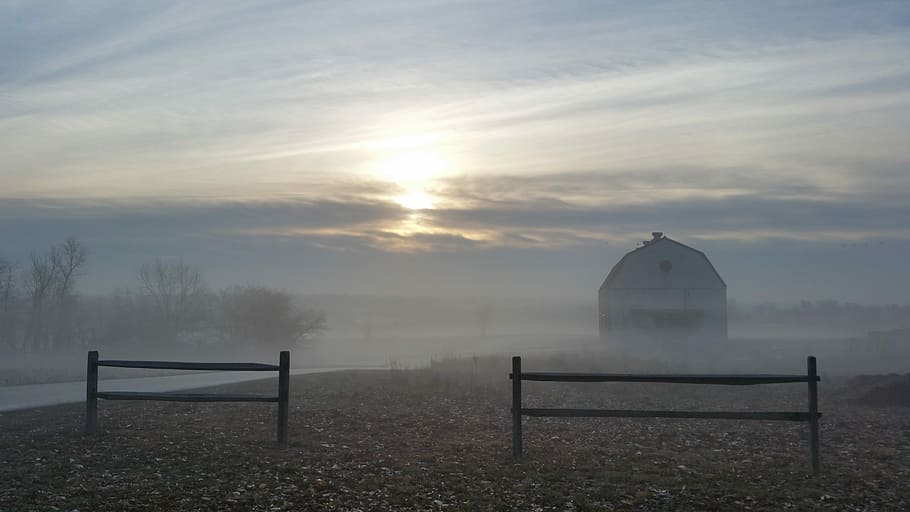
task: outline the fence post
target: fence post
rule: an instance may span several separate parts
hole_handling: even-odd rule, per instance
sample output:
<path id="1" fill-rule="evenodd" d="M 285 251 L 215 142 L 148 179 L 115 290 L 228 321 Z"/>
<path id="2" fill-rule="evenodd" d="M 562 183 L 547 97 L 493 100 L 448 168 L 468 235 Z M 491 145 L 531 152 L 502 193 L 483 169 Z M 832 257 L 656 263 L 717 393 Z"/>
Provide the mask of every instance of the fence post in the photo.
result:
<path id="1" fill-rule="evenodd" d="M 810 459 L 813 476 L 819 474 L 820 469 L 819 454 L 819 439 L 818 408 L 817 373 L 816 358 L 810 355 L 807 359 L 809 414 L 810 438 Z"/>
<path id="2" fill-rule="evenodd" d="M 290 358 L 289 351 L 281 351 L 279 363 L 279 378 L 278 427 L 277 431 L 278 441 L 281 445 L 286 445 L 288 440 L 288 425 L 289 403 L 289 362 Z"/>
<path id="3" fill-rule="evenodd" d="M 522 435 L 521 412 L 521 356 L 514 356 L 512 359 L 512 372 L 511 376 L 512 380 L 512 452 L 513 458 L 520 458 L 522 455 Z"/>
<path id="4" fill-rule="evenodd" d="M 89 351 L 87 358 L 86 393 L 85 433 L 92 434 L 96 432 L 97 418 L 97 392 L 98 370 L 98 362 L 99 356 L 98 351 Z"/>

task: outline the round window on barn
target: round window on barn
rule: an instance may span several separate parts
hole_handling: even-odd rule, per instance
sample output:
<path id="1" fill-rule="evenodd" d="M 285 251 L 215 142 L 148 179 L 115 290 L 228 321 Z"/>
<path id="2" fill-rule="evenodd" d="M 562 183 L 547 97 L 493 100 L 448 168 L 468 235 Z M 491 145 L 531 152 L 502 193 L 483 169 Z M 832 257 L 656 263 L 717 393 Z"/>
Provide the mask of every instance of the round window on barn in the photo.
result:
<path id="1" fill-rule="evenodd" d="M 672 263 L 670 260 L 664 259 L 659 262 L 659 267 L 661 271 L 665 272 L 669 272 L 672 268 Z"/>

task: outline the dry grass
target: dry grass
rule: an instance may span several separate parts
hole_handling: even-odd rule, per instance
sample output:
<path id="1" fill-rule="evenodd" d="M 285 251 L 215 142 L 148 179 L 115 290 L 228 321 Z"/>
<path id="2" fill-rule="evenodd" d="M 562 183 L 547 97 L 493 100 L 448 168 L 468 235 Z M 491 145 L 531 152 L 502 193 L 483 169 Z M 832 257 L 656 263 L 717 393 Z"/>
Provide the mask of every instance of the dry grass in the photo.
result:
<path id="1" fill-rule="evenodd" d="M 292 378 L 291 444 L 285 450 L 275 445 L 275 407 L 263 404 L 190 404 L 138 402 L 101 402 L 98 435 L 81 435 L 82 411 L 79 404 L 0 414 L 0 510 L 428 510 L 901 510 L 910 507 L 906 484 L 910 475 L 910 408 L 867 408 L 850 404 L 836 389 L 822 388 L 822 477 L 807 476 L 807 430 L 804 424 L 693 420 L 525 419 L 525 460 L 516 464 L 510 457 L 509 384 L 505 367 L 486 372 L 478 362 L 461 367 L 324 374 Z M 745 388 L 525 383 L 529 404 L 559 406 L 723 409 L 733 407 L 803 410 L 806 396 L 801 385 Z M 246 392 L 273 392 L 273 380 L 221 387 Z"/>

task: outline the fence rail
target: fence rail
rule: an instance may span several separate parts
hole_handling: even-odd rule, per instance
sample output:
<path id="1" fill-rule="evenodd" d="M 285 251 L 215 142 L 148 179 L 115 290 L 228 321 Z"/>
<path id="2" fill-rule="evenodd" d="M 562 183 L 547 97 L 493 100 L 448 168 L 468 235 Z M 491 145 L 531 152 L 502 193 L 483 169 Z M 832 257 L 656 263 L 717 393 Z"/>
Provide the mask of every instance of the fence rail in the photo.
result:
<path id="1" fill-rule="evenodd" d="M 239 394 L 213 394 L 179 393 L 131 392 L 97 392 L 96 397 L 100 399 L 113 400 L 131 400 L 164 401 L 203 402 L 278 402 L 280 397 L 274 396 Z"/>
<path id="2" fill-rule="evenodd" d="M 522 416 L 541 417 L 610 417 L 657 418 L 725 419 L 808 422 L 810 434 L 810 464 L 813 474 L 818 474 L 820 467 L 819 456 L 818 421 L 822 414 L 818 412 L 817 383 L 820 379 L 817 373 L 816 358 L 811 356 L 807 358 L 807 373 L 803 375 L 776 375 L 772 374 L 740 375 L 718 374 L 709 375 L 687 374 L 606 374 L 551 372 L 522 372 L 521 358 L 516 356 L 512 358 L 513 368 L 510 378 L 512 382 L 512 456 L 518 458 L 522 456 Z M 750 385 L 792 383 L 808 383 L 808 412 L 747 411 L 683 411 L 546 408 L 521 408 L 521 381 L 566 382 L 622 382 L 723 385 Z"/>
<path id="3" fill-rule="evenodd" d="M 527 372 L 522 374 L 522 380 L 529 381 L 584 382 L 623 382 L 656 383 L 706 384 L 727 385 L 756 385 L 763 384 L 808 382 L 808 375 L 775 375 L 769 374 L 747 375 L 727 375 L 723 374 L 713 375 L 669 374 L 601 374 L 579 373 L 545 372 Z"/>
<path id="4" fill-rule="evenodd" d="M 274 402 L 278 403 L 277 439 L 280 444 L 287 444 L 288 431 L 290 355 L 288 351 L 280 352 L 278 365 L 258 363 L 225 363 L 113 360 L 99 360 L 98 351 L 89 351 L 87 361 L 86 398 L 86 417 L 85 432 L 91 434 L 97 430 L 97 403 L 99 399 L 114 400 L 170 401 L 185 402 Z M 103 366 L 130 368 L 215 371 L 278 371 L 278 395 L 268 395 L 225 393 L 219 394 L 159 392 L 98 391 L 98 368 Z"/>
<path id="5" fill-rule="evenodd" d="M 148 361 L 115 360 L 98 360 L 98 366 L 131 368 L 160 369 L 218 371 L 280 371 L 280 365 L 275 365 L 260 363 L 217 363 L 195 362 Z"/>

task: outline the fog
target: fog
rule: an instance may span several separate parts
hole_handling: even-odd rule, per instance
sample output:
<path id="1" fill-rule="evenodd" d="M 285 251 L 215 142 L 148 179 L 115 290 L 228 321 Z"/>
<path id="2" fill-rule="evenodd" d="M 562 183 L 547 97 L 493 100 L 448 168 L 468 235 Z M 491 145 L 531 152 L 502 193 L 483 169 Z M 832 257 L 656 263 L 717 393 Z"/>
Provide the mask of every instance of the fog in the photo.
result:
<path id="1" fill-rule="evenodd" d="M 642 363 L 767 371 L 798 365 L 809 351 L 819 355 L 823 372 L 902 371 L 910 299 L 908 178 L 910 114 L 906 49 L 910 43 L 906 4 L 818 3 L 773 5 L 634 4 L 527 2 L 519 8 L 491 3 L 278 3 L 122 5 L 103 1 L 60 3 L 0 2 L 0 109 L 0 350 L 4 383 L 79 377 L 83 352 L 95 348 L 114 357 L 272 360 L 280 348 L 293 348 L 295 365 L 425 365 L 441 358 L 538 352 L 617 354 L 619 335 L 602 336 L 597 288 L 616 263 L 657 229 L 706 253 L 726 284 L 726 297 L 711 310 L 726 315 L 724 343 L 708 347 L 677 343 L 632 354 Z"/>
<path id="2" fill-rule="evenodd" d="M 828 299 L 787 304 L 744 304 L 731 298 L 727 305 L 729 339 L 720 345 L 683 347 L 647 342 L 647 330 L 639 333 L 641 350 L 622 350 L 616 338 L 597 333 L 597 300 L 512 297 L 453 297 L 333 294 L 294 294 L 257 286 L 214 288 L 206 283 L 201 269 L 182 263 L 155 260 L 137 267 L 135 281 L 107 295 L 78 293 L 80 271 L 76 271 L 64 301 L 48 298 L 43 311 L 31 306 L 35 288 L 28 288 L 22 268 L 7 265 L 8 273 L 20 272 L 21 276 L 7 278 L 9 288 L 4 319 L 4 343 L 0 380 L 7 385 L 76 380 L 83 377 L 86 350 L 100 349 L 103 358 L 217 361 L 276 361 L 279 349 L 291 349 L 294 368 L 424 368 L 441 361 L 478 358 L 501 358 L 501 372 L 506 373 L 508 356 L 519 355 L 549 363 L 559 360 L 558 369 L 746 372 L 803 372 L 807 354 L 818 356 L 821 371 L 829 375 L 907 372 L 910 306 L 873 306 Z M 184 285 L 156 291 L 149 272 L 157 268 L 161 279 L 170 271 L 181 271 L 173 277 Z M 313 324 L 295 324 L 286 332 L 262 329 L 262 322 L 281 321 L 283 313 Z M 145 377 L 165 373 L 161 371 L 106 369 L 103 378 Z M 265 299 L 254 294 L 247 305 L 242 297 L 258 290 L 271 292 L 279 300 L 266 306 L 278 310 L 268 311 L 252 307 Z M 164 309 L 154 296 L 165 291 L 186 310 Z M 251 322 L 259 327 L 246 329 L 225 320 L 230 313 L 234 322 Z M 33 319 L 42 313 L 48 325 L 37 325 Z"/>

